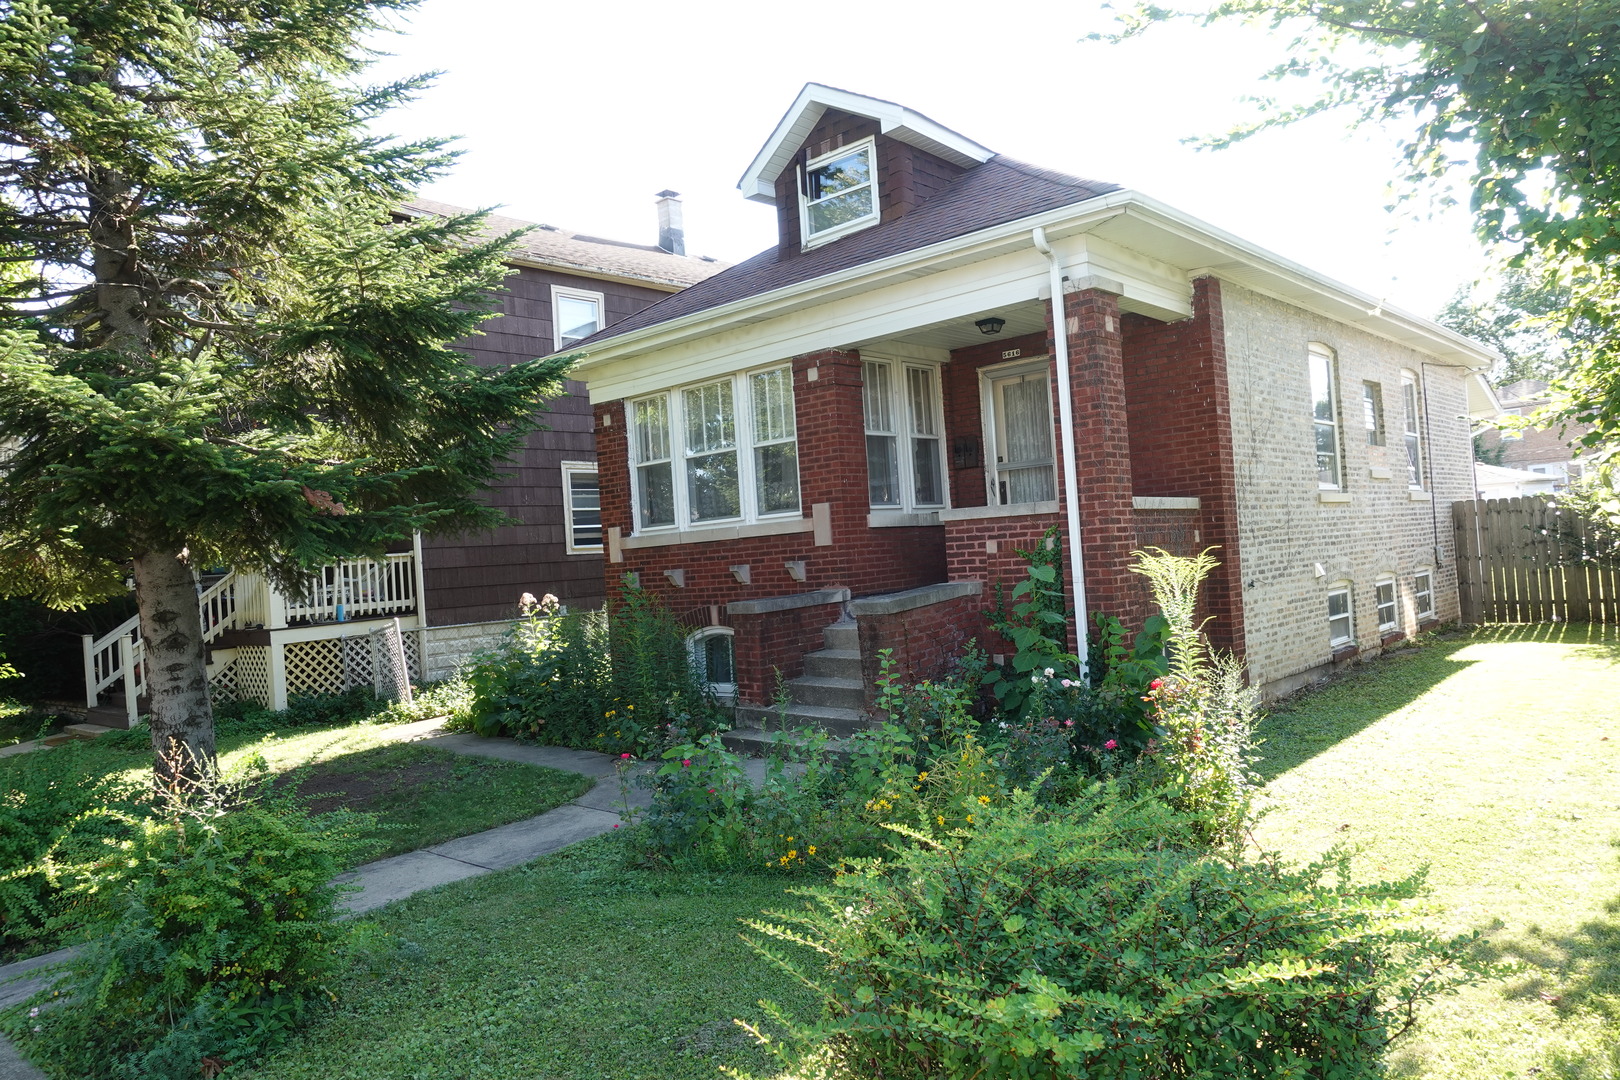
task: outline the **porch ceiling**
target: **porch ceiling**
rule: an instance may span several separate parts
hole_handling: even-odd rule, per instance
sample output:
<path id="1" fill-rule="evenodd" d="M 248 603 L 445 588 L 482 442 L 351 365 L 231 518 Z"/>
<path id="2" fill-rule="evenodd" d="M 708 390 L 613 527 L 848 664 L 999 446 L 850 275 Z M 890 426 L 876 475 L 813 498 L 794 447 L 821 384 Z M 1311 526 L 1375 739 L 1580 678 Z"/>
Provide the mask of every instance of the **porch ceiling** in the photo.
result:
<path id="1" fill-rule="evenodd" d="M 904 332 L 850 343 L 851 348 L 871 347 L 883 342 L 899 342 L 920 347 L 953 350 L 1033 333 L 1044 333 L 1046 329 L 1047 300 L 1032 299 L 971 313 L 923 326 Z M 1007 321 L 999 335 L 985 335 L 975 324 L 975 320 L 996 316 Z"/>

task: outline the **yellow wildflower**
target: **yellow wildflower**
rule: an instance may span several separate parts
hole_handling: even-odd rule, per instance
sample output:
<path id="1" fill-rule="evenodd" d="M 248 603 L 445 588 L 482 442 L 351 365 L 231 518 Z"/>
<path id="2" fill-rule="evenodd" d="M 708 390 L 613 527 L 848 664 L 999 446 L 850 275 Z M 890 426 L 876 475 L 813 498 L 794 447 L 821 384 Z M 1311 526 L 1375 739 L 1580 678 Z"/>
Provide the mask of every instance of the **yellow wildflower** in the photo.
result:
<path id="1" fill-rule="evenodd" d="M 936 819 L 939 826 L 944 826 L 945 822 L 943 815 L 937 815 Z"/>
<path id="2" fill-rule="evenodd" d="M 981 794 L 978 798 L 978 802 L 982 805 L 988 805 L 990 801 L 989 797 Z"/>
<path id="3" fill-rule="evenodd" d="M 807 849 L 808 855 L 813 856 L 816 854 L 817 849 L 815 845 L 810 845 Z"/>
<path id="4" fill-rule="evenodd" d="M 966 817 L 966 821 L 969 825 L 973 823 L 974 819 L 972 814 L 968 814 Z"/>

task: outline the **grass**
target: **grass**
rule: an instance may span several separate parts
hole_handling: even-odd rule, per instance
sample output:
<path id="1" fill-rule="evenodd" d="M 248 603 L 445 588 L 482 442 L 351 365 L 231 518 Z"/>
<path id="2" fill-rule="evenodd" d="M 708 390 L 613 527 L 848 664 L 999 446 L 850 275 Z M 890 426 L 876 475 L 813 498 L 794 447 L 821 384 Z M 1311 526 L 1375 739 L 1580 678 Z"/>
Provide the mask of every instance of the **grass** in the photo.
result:
<path id="1" fill-rule="evenodd" d="M 1485 929 L 1490 954 L 1523 967 L 1504 983 L 1474 987 L 1433 1007 L 1416 1033 L 1398 1044 L 1392 1056 L 1393 1075 L 1438 1080 L 1526 1077 L 1613 1080 L 1620 1068 L 1620 865 L 1613 843 L 1620 834 L 1620 793 L 1614 784 L 1620 757 L 1620 641 L 1599 627 L 1490 627 L 1475 634 L 1430 640 L 1374 664 L 1273 714 L 1263 725 L 1267 815 L 1260 824 L 1258 840 L 1296 860 L 1340 842 L 1360 847 L 1362 874 L 1399 875 L 1425 864 L 1439 913 L 1428 916 L 1446 930 Z"/>
<path id="2" fill-rule="evenodd" d="M 43 714 L 35 705 L 14 699 L 0 698 L 0 747 L 10 746 L 39 737 L 43 734 L 50 734 L 60 729 L 65 722 L 61 716 Z"/>
<path id="3" fill-rule="evenodd" d="M 657 873 L 627 869 L 611 834 L 516 869 L 450 885 L 393 905 L 377 916 L 373 948 L 334 989 L 340 1002 L 333 1014 L 309 1028 L 297 1041 L 240 1075 L 258 1080 L 411 1080 L 415 1078 L 589 1080 L 677 1080 L 716 1077 L 722 1065 L 749 1071 L 776 1070 L 732 1018 L 759 1019 L 762 996 L 805 1015 L 813 1008 L 807 990 L 753 954 L 740 938 L 740 921 L 784 902 L 784 878 L 737 874 Z"/>

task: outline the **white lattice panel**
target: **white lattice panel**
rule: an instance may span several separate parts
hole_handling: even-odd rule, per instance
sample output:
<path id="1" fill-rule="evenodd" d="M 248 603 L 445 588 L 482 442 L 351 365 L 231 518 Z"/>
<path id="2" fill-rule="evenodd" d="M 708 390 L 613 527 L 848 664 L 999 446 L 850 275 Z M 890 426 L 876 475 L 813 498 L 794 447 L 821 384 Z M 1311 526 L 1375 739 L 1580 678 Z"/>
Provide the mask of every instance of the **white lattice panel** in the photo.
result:
<path id="1" fill-rule="evenodd" d="M 414 682 L 420 682 L 424 679 L 421 651 L 421 637 L 419 632 L 407 631 L 402 633 L 402 641 L 409 678 Z"/>
<path id="2" fill-rule="evenodd" d="M 236 693 L 239 699 L 256 701 L 267 706 L 272 704 L 267 647 L 246 646 L 238 648 L 236 657 L 231 664 Z"/>
<path id="3" fill-rule="evenodd" d="M 373 671 L 372 650 L 368 636 L 339 638 L 343 667 L 343 686 L 345 690 L 358 686 L 370 686 L 374 680 Z"/>
<path id="4" fill-rule="evenodd" d="M 208 688 L 211 705 L 217 706 L 225 702 L 238 700 L 241 696 L 236 677 L 236 660 L 234 657 L 216 665 L 208 674 Z"/>
<path id="5" fill-rule="evenodd" d="M 292 695 L 327 693 L 334 694 L 343 692 L 346 687 L 345 668 L 341 638 L 287 643 L 284 647 L 287 694 Z"/>

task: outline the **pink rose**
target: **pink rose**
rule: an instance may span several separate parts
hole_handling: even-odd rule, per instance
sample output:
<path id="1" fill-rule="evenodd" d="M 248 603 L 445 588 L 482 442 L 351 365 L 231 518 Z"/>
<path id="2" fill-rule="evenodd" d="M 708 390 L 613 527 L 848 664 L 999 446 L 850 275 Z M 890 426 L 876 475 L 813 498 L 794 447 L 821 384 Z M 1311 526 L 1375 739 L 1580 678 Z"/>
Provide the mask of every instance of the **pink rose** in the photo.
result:
<path id="1" fill-rule="evenodd" d="M 1104 745 L 1104 749 L 1111 751 L 1117 749 L 1118 745 L 1116 740 L 1110 739 Z"/>
<path id="2" fill-rule="evenodd" d="M 632 754 L 627 752 L 620 754 L 621 760 L 628 760 L 632 758 Z"/>

